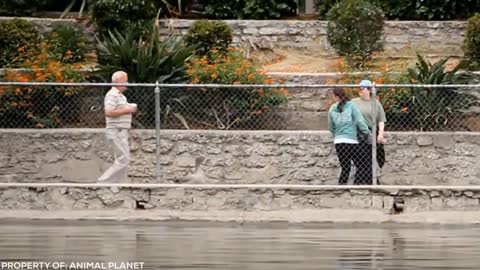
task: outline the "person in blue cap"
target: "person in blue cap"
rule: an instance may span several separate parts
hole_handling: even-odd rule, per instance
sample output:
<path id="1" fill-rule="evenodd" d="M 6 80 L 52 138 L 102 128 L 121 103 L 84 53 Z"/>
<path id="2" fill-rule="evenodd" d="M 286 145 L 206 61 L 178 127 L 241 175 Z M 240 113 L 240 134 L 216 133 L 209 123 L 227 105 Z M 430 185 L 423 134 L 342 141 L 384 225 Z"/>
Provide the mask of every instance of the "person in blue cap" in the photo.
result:
<path id="1" fill-rule="evenodd" d="M 336 103 L 330 107 L 328 115 L 328 124 L 330 132 L 333 134 L 336 153 L 340 163 L 341 169 L 339 180 L 339 184 L 343 185 L 347 184 L 351 168 L 352 161 L 357 168 L 361 167 L 361 164 L 363 156 L 359 155 L 358 146 L 358 132 L 368 137 L 370 135 L 370 131 L 363 117 L 357 107 L 351 102 L 349 98 L 341 88 L 336 88 L 333 92 Z M 360 175 L 356 174 L 355 181 L 360 182 L 368 181 L 368 179 L 359 179 Z"/>
<path id="2" fill-rule="evenodd" d="M 359 97 L 352 99 L 352 102 L 357 105 L 357 106 L 364 118 L 370 130 L 372 130 L 373 124 L 375 123 L 377 127 L 377 132 L 376 136 L 377 142 L 377 162 L 379 167 L 383 168 L 385 161 L 385 153 L 384 148 L 385 138 L 384 136 L 386 119 L 386 115 L 382 105 L 378 100 L 373 100 L 371 97 L 374 84 L 369 80 L 362 80 L 359 85 Z M 358 184 L 372 184 L 372 165 L 371 158 L 372 148 L 371 141 L 365 140 L 360 140 L 359 148 L 360 154 L 364 155 L 364 162 L 362 162 L 358 172 L 362 175 L 362 178 L 369 179 L 367 183 L 355 183 Z M 373 116 L 372 105 L 375 105 L 376 114 Z"/>

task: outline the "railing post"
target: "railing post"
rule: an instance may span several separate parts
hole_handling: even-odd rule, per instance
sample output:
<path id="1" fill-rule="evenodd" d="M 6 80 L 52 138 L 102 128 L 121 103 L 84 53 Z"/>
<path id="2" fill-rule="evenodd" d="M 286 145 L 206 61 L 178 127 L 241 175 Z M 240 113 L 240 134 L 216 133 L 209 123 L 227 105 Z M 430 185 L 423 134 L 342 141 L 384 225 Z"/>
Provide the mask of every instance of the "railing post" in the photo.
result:
<path id="1" fill-rule="evenodd" d="M 371 152 L 372 160 L 372 181 L 373 185 L 377 185 L 377 169 L 376 171 L 377 165 L 377 117 L 376 104 L 377 106 L 376 99 L 376 88 L 374 84 L 372 87 L 371 100 L 373 101 L 371 102 L 372 116 L 373 117 L 372 122 L 372 154 Z"/>
<path id="2" fill-rule="evenodd" d="M 154 92 L 155 94 L 155 119 L 156 129 L 155 127 L 156 135 L 156 177 L 157 181 L 159 181 L 161 177 L 160 155 L 160 89 L 158 85 L 158 81 L 157 80 L 156 85 Z"/>

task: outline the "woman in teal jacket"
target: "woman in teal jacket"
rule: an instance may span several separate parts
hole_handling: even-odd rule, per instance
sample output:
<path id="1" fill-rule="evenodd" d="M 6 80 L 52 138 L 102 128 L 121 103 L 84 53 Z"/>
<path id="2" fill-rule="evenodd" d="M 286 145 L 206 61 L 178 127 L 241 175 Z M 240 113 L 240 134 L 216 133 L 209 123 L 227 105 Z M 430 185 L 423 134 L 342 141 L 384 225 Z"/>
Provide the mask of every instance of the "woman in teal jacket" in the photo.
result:
<path id="1" fill-rule="evenodd" d="M 340 88 L 337 88 L 333 91 L 336 103 L 331 106 L 328 115 L 328 121 L 329 129 L 334 138 L 334 144 L 341 168 L 341 172 L 339 180 L 339 184 L 343 185 L 347 184 L 351 168 L 352 159 L 357 169 L 362 161 L 358 151 L 358 135 L 370 136 L 370 131 L 362 115 L 354 103 L 350 101 L 349 97 L 345 94 L 344 90 Z M 355 183 L 363 183 L 363 176 L 357 173 L 355 176 Z M 361 132 L 363 134 L 357 134 L 357 132 Z"/>

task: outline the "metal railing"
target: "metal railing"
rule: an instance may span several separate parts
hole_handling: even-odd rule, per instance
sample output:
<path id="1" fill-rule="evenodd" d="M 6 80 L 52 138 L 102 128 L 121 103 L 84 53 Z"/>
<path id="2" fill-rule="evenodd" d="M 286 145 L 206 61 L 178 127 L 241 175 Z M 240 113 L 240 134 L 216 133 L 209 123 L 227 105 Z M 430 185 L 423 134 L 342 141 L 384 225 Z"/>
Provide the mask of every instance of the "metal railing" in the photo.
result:
<path id="1" fill-rule="evenodd" d="M 330 105 L 334 103 L 330 89 L 344 88 L 347 93 L 355 97 L 358 85 L 348 84 L 279 84 L 239 85 L 132 83 L 125 84 L 103 83 L 56 83 L 34 82 L 0 82 L 0 128 L 58 128 L 81 127 L 93 128 L 104 127 L 103 98 L 109 86 L 128 86 L 126 94 L 129 101 L 138 104 L 139 111 L 135 117 L 134 128 L 156 129 L 156 169 L 157 177 L 161 175 L 160 159 L 160 129 L 206 129 L 229 130 L 282 130 L 327 129 L 327 116 Z M 473 131 L 480 130 L 479 95 L 480 85 L 453 85 L 386 84 L 374 86 L 371 97 L 374 101 L 378 98 L 386 115 L 386 130 L 411 131 Z M 372 139 L 369 146 L 345 153 L 346 162 L 353 163 L 356 171 L 365 173 L 366 167 L 371 171 L 371 175 L 358 180 L 357 184 L 377 184 L 378 150 L 377 139 Z M 302 126 L 294 114 L 304 114 L 310 116 Z M 370 127 L 375 138 L 378 130 L 377 121 L 373 121 Z M 315 128 L 308 128 L 309 121 L 323 118 L 323 126 L 310 121 Z M 371 112 L 374 120 L 379 113 L 372 101 Z M 346 150 L 336 149 L 337 153 Z M 307 98 L 304 93 L 310 94 Z"/>

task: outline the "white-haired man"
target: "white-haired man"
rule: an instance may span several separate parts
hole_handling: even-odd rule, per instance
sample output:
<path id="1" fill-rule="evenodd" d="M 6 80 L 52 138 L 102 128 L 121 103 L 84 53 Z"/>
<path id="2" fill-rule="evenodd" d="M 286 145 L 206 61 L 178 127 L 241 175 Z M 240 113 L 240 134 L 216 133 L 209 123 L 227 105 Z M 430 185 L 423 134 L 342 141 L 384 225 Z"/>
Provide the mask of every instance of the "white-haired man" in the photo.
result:
<path id="1" fill-rule="evenodd" d="M 111 88 L 105 96 L 104 106 L 106 121 L 106 133 L 107 141 L 111 144 L 115 160 L 113 164 L 103 174 L 98 180 L 99 183 L 124 183 L 128 181 L 128 167 L 130 160 L 130 150 L 128 141 L 129 135 L 129 130 L 131 127 L 132 113 L 137 112 L 137 104 L 129 103 L 123 93 L 127 88 L 124 86 L 117 86 Z M 112 74 L 112 83 L 128 83 L 128 74 L 122 71 L 118 71 Z"/>

